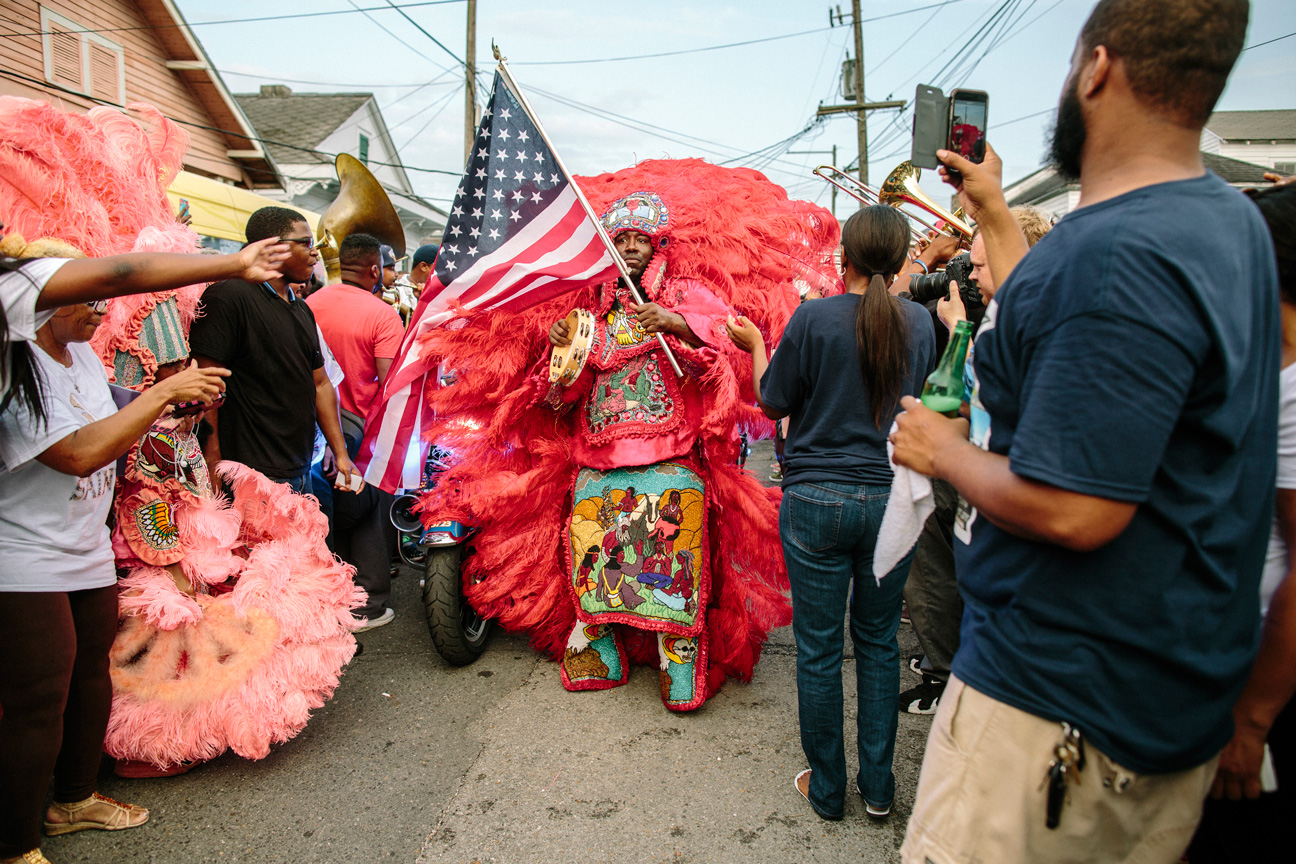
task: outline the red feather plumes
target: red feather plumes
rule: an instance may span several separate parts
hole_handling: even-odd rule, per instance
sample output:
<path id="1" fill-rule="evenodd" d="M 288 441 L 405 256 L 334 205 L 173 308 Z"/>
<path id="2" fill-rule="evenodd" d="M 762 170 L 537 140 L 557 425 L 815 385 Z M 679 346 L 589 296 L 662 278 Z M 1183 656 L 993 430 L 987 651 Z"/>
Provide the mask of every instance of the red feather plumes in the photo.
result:
<path id="1" fill-rule="evenodd" d="M 572 484 L 578 467 L 573 460 L 574 412 L 561 414 L 541 401 L 547 391 L 548 327 L 575 307 L 596 308 L 600 287 L 590 286 L 518 313 L 484 312 L 467 314 L 423 336 L 425 349 L 458 372 L 457 384 L 425 393 L 439 418 L 431 440 L 453 452 L 452 464 L 421 504 L 425 520 L 456 518 L 480 529 L 464 562 L 466 595 L 475 608 L 510 630 L 528 632 L 535 647 L 557 659 L 575 623 L 564 548 Z M 656 192 L 670 209 L 669 242 L 664 251 L 667 279 L 696 278 L 732 310 L 753 320 L 774 346 L 799 301 L 797 281 L 830 291 L 838 282 L 832 259 L 840 228 L 829 212 L 811 203 L 791 200 L 784 190 L 750 169 L 729 169 L 694 160 L 649 160 L 616 173 L 577 179 L 597 213 L 631 191 Z M 750 358 L 726 342 L 722 354 L 698 382 L 705 398 L 696 449 L 708 492 L 712 599 L 706 613 L 711 655 L 708 695 L 728 676 L 749 680 L 769 629 L 790 622 L 787 581 L 778 534 L 779 490 L 763 488 L 753 475 L 735 466 L 737 429 L 769 430 L 769 423 L 754 406 Z M 656 663 L 655 638 L 629 633 L 626 646 L 635 662 Z"/>

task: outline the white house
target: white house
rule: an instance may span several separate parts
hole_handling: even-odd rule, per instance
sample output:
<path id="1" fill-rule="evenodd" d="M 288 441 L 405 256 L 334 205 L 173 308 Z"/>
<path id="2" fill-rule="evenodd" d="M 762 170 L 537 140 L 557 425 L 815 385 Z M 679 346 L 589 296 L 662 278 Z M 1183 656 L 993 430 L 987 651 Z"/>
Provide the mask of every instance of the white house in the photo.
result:
<path id="1" fill-rule="evenodd" d="M 365 163 L 387 192 L 405 228 L 407 253 L 430 240 L 438 240 L 446 222 L 446 212 L 416 195 L 372 93 L 295 93 L 286 85 L 263 85 L 257 94 L 234 94 L 236 99 L 279 166 L 286 182 L 284 200 L 299 207 L 322 213 L 337 195 L 339 185 L 333 164 L 335 154 L 347 152 Z"/>
<path id="2" fill-rule="evenodd" d="M 1285 176 L 1296 174 L 1296 110 L 1255 110 L 1251 111 L 1222 111 L 1212 114 L 1202 134 L 1200 150 L 1262 166 Z"/>
<path id="3" fill-rule="evenodd" d="M 1059 218 L 1076 207 L 1080 197 L 1079 183 L 1065 180 L 1050 166 L 1046 166 L 1006 186 L 1004 190 L 1008 203 L 1013 206 L 1027 204 L 1036 207 L 1048 216 Z M 1264 179 L 1264 173 L 1271 168 L 1222 155 L 1203 151 L 1202 156 L 1206 168 L 1218 175 L 1235 188 L 1266 187 L 1271 184 Z"/>

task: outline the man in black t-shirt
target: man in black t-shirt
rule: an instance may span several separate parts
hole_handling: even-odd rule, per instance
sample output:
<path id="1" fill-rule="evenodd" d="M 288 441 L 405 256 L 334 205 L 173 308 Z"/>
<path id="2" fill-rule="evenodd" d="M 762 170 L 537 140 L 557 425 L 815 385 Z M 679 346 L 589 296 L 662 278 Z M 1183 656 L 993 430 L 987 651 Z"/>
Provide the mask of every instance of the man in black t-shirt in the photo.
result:
<path id="1" fill-rule="evenodd" d="M 213 429 L 203 453 L 211 469 L 222 459 L 240 462 L 300 492 L 310 492 L 310 463 L 317 421 L 334 453 L 341 483 L 360 476 L 348 458 L 341 429 L 336 391 L 324 373 L 317 326 L 309 308 L 288 286 L 308 281 L 317 257 L 308 224 L 296 211 L 280 207 L 266 207 L 251 214 L 245 231 L 249 242 L 276 236 L 293 248 L 279 278 L 258 284 L 233 279 L 214 284 L 204 292 L 200 315 L 191 326 L 191 350 L 200 366 L 223 366 L 231 369 L 225 404 L 206 413 Z"/>

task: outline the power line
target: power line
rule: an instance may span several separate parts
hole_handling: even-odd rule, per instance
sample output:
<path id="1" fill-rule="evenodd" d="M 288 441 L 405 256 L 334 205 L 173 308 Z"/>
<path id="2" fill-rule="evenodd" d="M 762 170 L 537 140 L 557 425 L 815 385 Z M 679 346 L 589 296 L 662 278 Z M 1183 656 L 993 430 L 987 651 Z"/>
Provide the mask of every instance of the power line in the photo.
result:
<path id="1" fill-rule="evenodd" d="M 396 6 L 391 5 L 327 11 L 285 14 L 272 16 L 193 22 L 179 22 L 171 24 L 130 26 L 98 29 L 85 29 L 80 32 L 102 33 L 206 26 L 277 21 L 295 19 L 305 19 L 372 11 L 384 11 L 390 8 L 402 9 L 465 2 L 465 0 L 422 0 L 422 2 L 407 3 Z M 54 31 L 31 31 L 7 34 L 0 34 L 0 38 L 52 35 Z"/>
<path id="2" fill-rule="evenodd" d="M 167 117 L 173 122 L 185 126 L 213 131 L 242 139 L 335 159 L 336 155 L 315 149 L 264 138 L 239 131 L 226 129 L 173 117 Z M 69 88 L 6 69 L 0 69 L 0 75 L 6 76 L 38 85 L 43 88 L 55 90 L 89 100 L 98 104 L 121 109 L 118 104 L 91 96 Z M 376 162 L 370 161 L 369 165 L 399 168 L 409 171 L 450 175 L 456 177 L 461 176 L 462 172 L 418 167 L 397 163 Z M 245 166 L 249 170 L 258 170 Z"/>
<path id="3" fill-rule="evenodd" d="M 514 66 L 525 66 L 575 65 L 639 60 L 706 52 L 769 42 L 798 37 L 832 30 L 832 26 L 793 33 L 691 49 L 686 49 L 648 54 L 572 60 L 538 61 L 520 61 L 510 64 Z M 943 2 L 864 19 L 860 23 L 869 23 L 910 14 L 930 9 L 943 7 L 963 0 L 945 0 Z"/>
<path id="4" fill-rule="evenodd" d="M 1267 40 L 1267 41 L 1244 47 L 1241 51 L 1245 51 L 1249 50 L 1289 38 L 1296 35 L 1296 31 L 1282 36 Z"/>
<path id="5" fill-rule="evenodd" d="M 457 91 L 452 91 L 439 102 L 440 107 L 428 119 L 406 142 L 398 151 L 409 147 L 445 109 L 449 105 L 452 98 L 458 95 Z M 439 103 L 429 103 L 429 107 L 436 105 Z"/>
<path id="6" fill-rule="evenodd" d="M 450 71 L 447 67 L 433 59 L 407 42 L 379 21 L 367 11 L 363 11 L 365 17 L 407 49 L 411 50 L 423 59 L 443 71 Z M 360 9 L 359 4 L 352 0 L 347 0 L 354 8 Z"/>
<path id="7" fill-rule="evenodd" d="M 226 69 L 216 69 L 220 74 L 255 79 L 272 80 L 277 82 L 315 86 L 344 87 L 363 89 L 390 88 L 410 88 L 421 89 L 429 83 L 420 84 L 412 83 L 359 83 L 328 81 L 320 81 L 284 78 L 278 76 L 259 73 L 240 72 Z"/>
<path id="8" fill-rule="evenodd" d="M 390 0 L 386 0 L 389 7 L 399 12 L 406 20 L 448 54 L 461 66 L 466 66 L 465 61 L 460 58 L 402 9 Z"/>

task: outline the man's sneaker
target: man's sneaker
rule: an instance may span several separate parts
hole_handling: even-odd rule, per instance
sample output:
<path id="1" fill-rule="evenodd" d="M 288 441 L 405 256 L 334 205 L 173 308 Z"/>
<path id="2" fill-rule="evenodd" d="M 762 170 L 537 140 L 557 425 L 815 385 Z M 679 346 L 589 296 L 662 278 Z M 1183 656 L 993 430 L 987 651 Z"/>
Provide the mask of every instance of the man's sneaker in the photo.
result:
<path id="1" fill-rule="evenodd" d="M 902 610 L 900 619 L 901 623 L 912 625 L 911 617 L 907 603 L 902 605 Z"/>
<path id="2" fill-rule="evenodd" d="M 394 610 L 387 606 L 382 614 L 375 618 L 368 619 L 366 622 L 355 628 L 353 632 L 358 633 L 374 629 L 385 625 L 391 622 L 395 616 Z"/>
<path id="3" fill-rule="evenodd" d="M 920 676 L 924 676 L 924 672 L 921 668 L 921 663 L 926 655 L 919 653 L 909 656 L 907 664 L 908 669 L 915 674 Z"/>
<path id="4" fill-rule="evenodd" d="M 940 698 L 947 684 L 934 677 L 924 674 L 922 684 L 901 693 L 898 698 L 899 710 L 907 713 L 919 715 L 931 715 L 936 713 Z"/>

